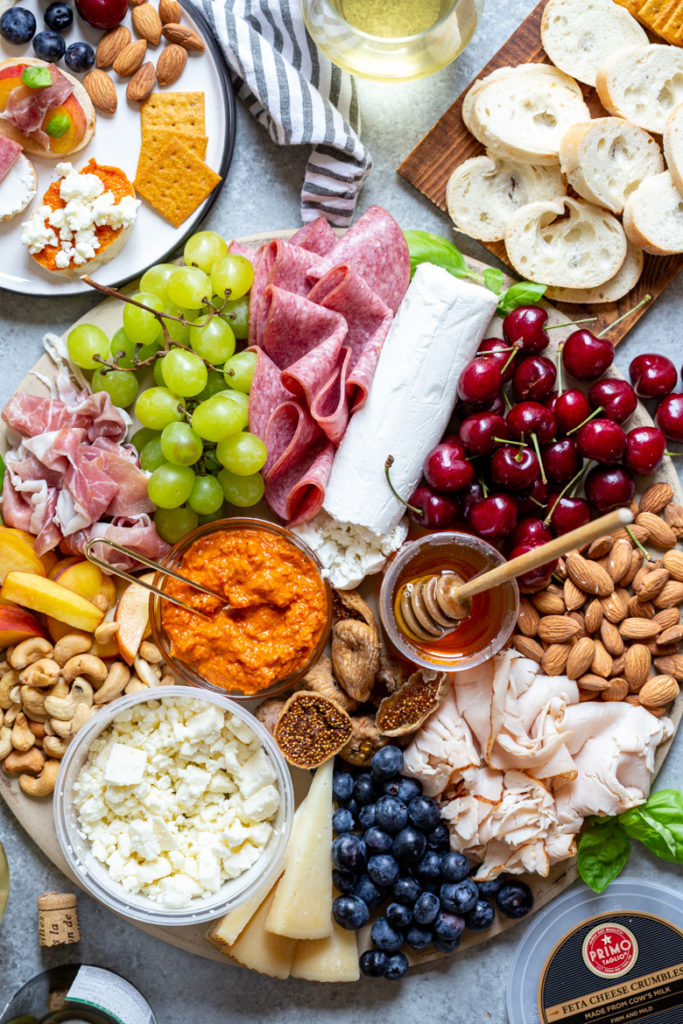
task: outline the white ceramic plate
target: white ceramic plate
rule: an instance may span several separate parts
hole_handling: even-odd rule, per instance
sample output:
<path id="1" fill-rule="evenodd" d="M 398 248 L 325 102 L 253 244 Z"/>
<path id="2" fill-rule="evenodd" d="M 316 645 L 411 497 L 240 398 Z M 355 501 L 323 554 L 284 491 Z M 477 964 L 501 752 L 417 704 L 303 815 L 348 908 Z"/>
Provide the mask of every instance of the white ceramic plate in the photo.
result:
<path id="1" fill-rule="evenodd" d="M 209 139 L 205 161 L 224 179 L 213 192 L 179 228 L 175 228 L 143 200 L 133 230 L 120 253 L 96 271 L 96 280 L 107 285 L 117 285 L 139 276 L 149 265 L 162 261 L 183 243 L 207 214 L 223 184 L 231 160 L 235 133 L 235 105 L 228 69 L 221 51 L 201 13 L 181 1 L 183 8 L 182 23 L 198 31 L 207 46 L 203 53 L 189 53 L 185 69 L 177 82 L 164 88 L 157 85 L 154 91 L 202 91 L 205 95 L 206 133 Z M 33 208 L 39 205 L 46 190 L 55 177 L 54 168 L 61 161 L 30 157 L 38 175 L 38 193 L 27 210 L 8 221 L 0 222 L 0 287 L 19 293 L 39 295 L 63 295 L 89 292 L 90 288 L 78 279 L 69 279 L 43 270 L 28 254 L 28 250 L 20 241 L 21 225 Z M 89 145 L 74 155 L 60 158 L 71 162 L 79 170 L 92 156 L 101 164 L 119 166 L 132 182 L 135 176 L 140 147 L 140 104 L 127 102 L 125 93 L 129 79 L 116 75 L 110 68 L 109 73 L 117 85 L 118 107 L 113 116 L 97 112 L 96 131 Z M 74 23 L 64 37 L 66 44 L 80 40 L 88 42 L 95 48 L 103 33 L 86 24 L 75 11 L 73 0 L 68 1 L 74 9 Z M 23 46 L 12 46 L 0 36 L 0 60 L 35 56 L 31 42 Z M 44 29 L 45 0 L 19 0 L 19 4 L 35 13 L 38 33 Z M 148 47 L 146 59 L 156 62 L 162 48 L 162 43 L 156 47 Z M 122 23 L 132 28 L 130 8 Z M 57 66 L 71 74 L 62 59 Z"/>

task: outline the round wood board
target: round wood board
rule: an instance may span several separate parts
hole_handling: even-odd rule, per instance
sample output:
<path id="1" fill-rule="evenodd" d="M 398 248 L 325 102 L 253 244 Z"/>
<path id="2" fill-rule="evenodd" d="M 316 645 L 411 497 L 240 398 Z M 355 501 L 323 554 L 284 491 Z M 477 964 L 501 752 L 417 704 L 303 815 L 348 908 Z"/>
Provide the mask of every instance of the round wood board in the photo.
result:
<path id="1" fill-rule="evenodd" d="M 74 884 L 78 883 L 62 854 L 53 825 L 51 800 L 33 800 L 22 793 L 17 781 L 0 772 L 0 794 L 19 822 L 44 853 Z M 179 927 L 149 926 L 133 920 L 136 926 L 167 943 L 191 953 L 215 961 L 229 963 L 228 959 L 205 939 L 206 925 Z M 560 894 L 578 877 L 575 860 L 571 859 L 555 866 L 546 879 L 533 876 L 534 910 L 538 910 Z M 111 336 L 122 324 L 122 304 L 114 299 L 107 299 L 84 316 L 77 323 L 94 323 Z M 51 378 L 55 366 L 45 354 L 29 372 L 19 386 L 18 391 L 45 394 L 45 387 L 40 378 Z M 661 468 L 652 477 L 641 479 L 641 491 L 656 481 L 669 483 L 673 488 L 676 501 L 683 503 L 683 491 L 671 459 L 666 458 Z M 483 933 L 467 932 L 459 948 L 466 948 L 487 940 L 520 922 L 498 916 L 492 928 Z M 265 240 L 291 237 L 293 230 L 247 236 L 240 241 L 255 248 Z M 640 402 L 628 426 L 652 425 L 652 418 Z M 551 343 L 546 355 L 557 355 L 557 345 L 571 332 L 571 328 L 559 328 L 551 333 Z M 672 717 L 676 731 L 683 715 L 683 689 L 673 706 Z M 655 761 L 656 771 L 660 770 L 674 737 L 659 748 Z M 411 960 L 421 963 L 440 958 L 443 954 L 411 954 Z M 564 323 L 566 318 L 549 304 L 549 323 Z M 6 427 L 0 422 L 0 452 L 8 449 Z M 490 335 L 502 336 L 502 319 L 495 317 Z M 472 259 L 467 259 L 471 268 L 481 273 L 488 264 Z M 618 372 L 611 367 L 606 376 L 619 377 Z M 506 277 L 505 288 L 514 283 L 514 278 Z M 268 517 L 268 511 L 264 506 L 258 513 Z M 295 783 L 304 777 L 304 773 L 296 772 L 299 778 Z"/>

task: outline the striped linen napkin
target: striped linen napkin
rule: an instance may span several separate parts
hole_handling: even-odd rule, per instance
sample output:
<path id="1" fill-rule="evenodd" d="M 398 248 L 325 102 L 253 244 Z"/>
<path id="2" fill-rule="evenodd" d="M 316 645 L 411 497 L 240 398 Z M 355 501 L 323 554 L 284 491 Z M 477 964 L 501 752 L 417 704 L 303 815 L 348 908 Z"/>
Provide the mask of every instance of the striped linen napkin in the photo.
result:
<path id="1" fill-rule="evenodd" d="M 304 223 L 322 215 L 333 225 L 345 226 L 350 223 L 358 195 L 371 166 L 371 157 L 359 138 L 360 118 L 355 85 L 350 75 L 334 65 L 318 49 L 306 31 L 300 0 L 196 0 L 201 6 L 216 34 L 233 74 L 238 93 L 252 114 L 278 145 L 312 144 L 312 148 L 301 193 L 301 216 Z"/>

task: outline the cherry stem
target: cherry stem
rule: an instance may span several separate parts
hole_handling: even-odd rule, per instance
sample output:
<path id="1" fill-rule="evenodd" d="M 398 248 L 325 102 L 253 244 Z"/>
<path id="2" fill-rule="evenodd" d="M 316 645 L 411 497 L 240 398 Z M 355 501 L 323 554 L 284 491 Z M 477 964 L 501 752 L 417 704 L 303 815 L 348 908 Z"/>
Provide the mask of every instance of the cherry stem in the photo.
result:
<path id="1" fill-rule="evenodd" d="M 484 498 L 488 497 L 488 490 L 487 486 L 485 482 L 482 478 L 477 478 L 477 482 L 479 483 L 482 488 L 482 491 Z"/>
<path id="2" fill-rule="evenodd" d="M 569 431 L 567 432 L 567 436 L 570 436 L 582 428 L 586 424 L 592 420 L 600 414 L 603 410 L 603 406 L 598 406 L 593 412 L 580 423 Z"/>
<path id="3" fill-rule="evenodd" d="M 541 475 L 542 484 L 547 485 L 547 479 L 541 454 L 540 447 L 536 433 L 535 432 L 531 434 L 532 441 L 539 463 Z"/>
<path id="4" fill-rule="evenodd" d="M 394 463 L 394 459 L 393 455 L 389 455 L 385 462 L 385 475 L 390 489 L 393 494 L 406 508 L 424 518 L 424 510 L 412 505 L 404 499 L 401 496 L 396 490 L 391 479 L 390 472 L 391 467 Z"/>
<path id="5" fill-rule="evenodd" d="M 489 351 L 479 351 L 475 353 L 476 357 L 491 357 L 492 355 L 496 355 L 500 353 L 514 351 L 516 346 L 505 347 L 496 349 L 495 352 Z"/>
<path id="6" fill-rule="evenodd" d="M 643 298 L 643 299 L 632 308 L 623 314 L 613 322 L 595 336 L 601 339 L 605 333 L 606 333 L 617 325 L 626 318 L 646 304 L 651 301 L 652 297 L 648 292 Z"/>
<path id="7" fill-rule="evenodd" d="M 682 456 L 683 456 L 683 452 L 676 452 L 665 450 L 663 454 L 671 457 Z"/>
<path id="8" fill-rule="evenodd" d="M 540 508 L 544 508 L 546 507 L 542 502 L 537 499 L 532 496 L 534 495 L 528 495 L 529 500 L 531 500 L 536 506 Z"/>
<path id="9" fill-rule="evenodd" d="M 505 439 L 494 437 L 494 441 L 498 442 L 505 445 L 514 445 L 519 446 L 524 448 L 528 447 L 526 443 L 522 441 L 509 439 Z"/>
<path id="10" fill-rule="evenodd" d="M 643 552 L 644 556 L 647 561 L 652 561 L 653 557 L 636 537 L 633 532 L 630 526 L 626 525 L 625 529 L 635 546 Z"/>
<path id="11" fill-rule="evenodd" d="M 587 463 L 586 466 L 582 467 L 579 471 L 565 486 L 559 493 L 548 514 L 544 520 L 544 525 L 548 526 L 552 519 L 553 514 L 559 502 L 565 495 L 568 491 L 576 485 L 584 473 L 587 467 L 591 463 Z"/>
<path id="12" fill-rule="evenodd" d="M 588 322 L 592 322 L 598 319 L 598 316 L 593 316 L 570 322 L 549 325 L 544 328 L 547 331 L 554 329 L 568 327 L 572 327 L 576 325 Z"/>
<path id="13" fill-rule="evenodd" d="M 503 394 L 503 398 L 508 410 L 512 410 L 512 404 L 506 392 L 504 391 L 501 393 Z"/>
<path id="14" fill-rule="evenodd" d="M 501 374 L 504 375 L 519 350 L 520 352 L 521 346 L 517 343 L 511 347 L 511 353 L 508 357 L 503 367 L 502 366 Z"/>
<path id="15" fill-rule="evenodd" d="M 562 354 L 564 343 L 562 342 L 558 345 L 556 362 L 557 370 L 557 388 L 558 398 L 563 392 L 563 376 L 562 372 L 563 368 L 562 359 Z"/>

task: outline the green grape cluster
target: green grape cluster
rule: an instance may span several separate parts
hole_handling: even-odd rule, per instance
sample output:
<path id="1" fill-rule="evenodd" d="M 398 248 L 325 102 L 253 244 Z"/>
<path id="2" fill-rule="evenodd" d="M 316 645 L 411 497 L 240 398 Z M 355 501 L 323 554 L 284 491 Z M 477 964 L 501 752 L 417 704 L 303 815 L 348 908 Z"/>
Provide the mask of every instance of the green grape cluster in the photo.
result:
<path id="1" fill-rule="evenodd" d="M 84 323 L 73 329 L 66 340 L 70 360 L 83 370 L 93 370 L 91 389 L 108 393 L 113 403 L 123 408 L 132 407 L 141 427 L 132 438 L 143 469 L 150 474 L 147 493 L 157 508 L 155 520 L 159 535 L 172 544 L 201 523 L 220 517 L 225 502 L 245 509 L 259 501 L 265 489 L 261 472 L 267 456 L 265 443 L 248 431 L 249 397 L 256 360 L 255 352 L 236 351 L 237 343 L 249 337 L 249 293 L 253 280 L 253 267 L 246 258 L 229 254 L 226 241 L 213 231 L 202 231 L 192 236 L 185 245 L 184 265 L 160 264 L 149 268 L 140 280 L 140 291 L 131 297 L 149 309 L 125 303 L 122 326 L 110 340 L 101 328 Z M 167 343 L 160 321 L 150 309 L 185 321 L 163 319 L 171 342 Z M 140 377 L 152 367 L 153 382 L 141 390 Z"/>

